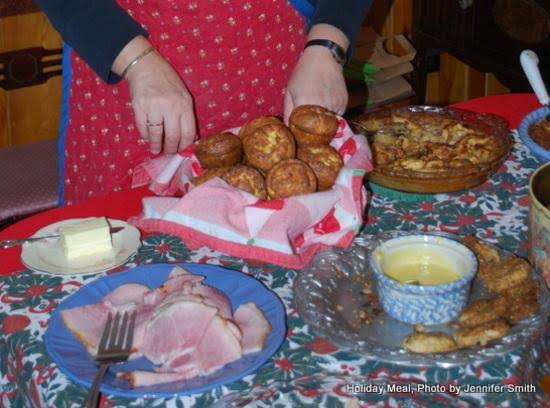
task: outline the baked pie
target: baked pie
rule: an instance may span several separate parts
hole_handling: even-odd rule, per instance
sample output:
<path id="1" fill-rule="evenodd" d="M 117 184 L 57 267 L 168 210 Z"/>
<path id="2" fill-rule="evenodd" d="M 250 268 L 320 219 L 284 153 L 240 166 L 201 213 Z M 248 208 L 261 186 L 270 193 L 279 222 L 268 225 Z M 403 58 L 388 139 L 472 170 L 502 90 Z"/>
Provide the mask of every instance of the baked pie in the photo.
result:
<path id="1" fill-rule="evenodd" d="M 434 192 L 454 191 L 474 186 L 483 182 L 490 171 L 495 171 L 505 158 L 511 146 L 511 141 L 505 127 L 499 119 L 493 115 L 484 115 L 494 122 L 487 125 L 481 120 L 467 120 L 465 111 L 439 108 L 410 107 L 374 113 L 356 123 L 366 131 L 373 154 L 374 168 L 371 180 L 395 188 L 407 191 Z M 407 179 L 419 179 L 418 183 L 407 183 Z M 437 184 L 430 185 L 430 179 L 442 181 Z M 446 184 L 444 180 L 453 181 Z"/>

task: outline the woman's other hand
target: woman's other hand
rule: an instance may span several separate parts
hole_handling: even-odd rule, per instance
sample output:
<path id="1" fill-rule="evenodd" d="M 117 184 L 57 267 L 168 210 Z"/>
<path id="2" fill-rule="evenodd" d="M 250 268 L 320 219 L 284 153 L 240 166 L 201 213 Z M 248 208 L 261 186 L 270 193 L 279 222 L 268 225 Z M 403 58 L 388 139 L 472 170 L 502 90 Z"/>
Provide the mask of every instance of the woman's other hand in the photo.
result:
<path id="1" fill-rule="evenodd" d="M 166 60 L 156 51 L 152 51 L 141 58 L 127 70 L 125 77 L 129 83 L 132 106 L 135 114 L 136 124 L 142 138 L 149 141 L 151 152 L 158 155 L 162 150 L 166 153 L 175 153 L 193 142 L 196 137 L 196 124 L 192 97 L 178 74 Z M 113 71 L 119 74 L 139 55 L 152 46 L 144 37 L 136 37 L 123 50 L 113 64 Z"/>
<path id="2" fill-rule="evenodd" d="M 320 46 L 310 46 L 304 50 L 291 76 L 286 88 L 284 104 L 284 118 L 286 123 L 294 107 L 306 104 L 314 104 L 322 106 L 340 115 L 344 114 L 348 100 L 348 94 L 343 74 L 343 68 L 334 58 L 331 52 L 328 48 Z M 327 24 L 319 24 L 312 27 L 308 36 L 308 40 L 317 39 L 329 39 L 347 49 L 349 45 L 347 38 L 340 30 Z"/>

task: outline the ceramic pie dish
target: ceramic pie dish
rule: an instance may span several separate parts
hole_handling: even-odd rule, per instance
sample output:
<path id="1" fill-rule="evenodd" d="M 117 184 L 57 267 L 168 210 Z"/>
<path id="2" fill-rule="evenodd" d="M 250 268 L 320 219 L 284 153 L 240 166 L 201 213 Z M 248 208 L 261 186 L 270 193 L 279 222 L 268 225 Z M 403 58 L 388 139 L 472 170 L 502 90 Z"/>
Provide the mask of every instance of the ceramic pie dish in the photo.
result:
<path id="1" fill-rule="evenodd" d="M 362 116 L 355 121 L 355 125 L 366 132 L 373 151 L 375 165 L 374 169 L 369 175 L 369 181 L 388 188 L 412 193 L 441 193 L 465 190 L 481 184 L 489 179 L 505 161 L 512 147 L 512 139 L 508 132 L 507 123 L 504 119 L 492 114 L 481 114 L 453 108 L 426 106 L 409 106 L 402 108 L 381 110 Z M 397 139 L 394 151 L 381 151 L 373 141 L 381 135 L 388 138 L 387 146 L 391 146 L 392 137 Z M 416 153 L 411 153 L 411 149 L 416 149 Z M 485 152 L 483 156 L 478 152 Z"/>

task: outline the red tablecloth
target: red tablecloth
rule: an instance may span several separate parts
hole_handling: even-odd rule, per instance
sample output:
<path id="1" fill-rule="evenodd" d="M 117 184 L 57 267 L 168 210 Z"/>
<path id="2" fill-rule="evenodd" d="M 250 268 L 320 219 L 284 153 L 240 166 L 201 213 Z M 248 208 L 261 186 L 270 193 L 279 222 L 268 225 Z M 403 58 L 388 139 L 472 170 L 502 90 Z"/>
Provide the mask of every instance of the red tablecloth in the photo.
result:
<path id="1" fill-rule="evenodd" d="M 64 219 L 97 216 L 106 216 L 112 218 L 127 220 L 130 216 L 138 215 L 141 210 L 141 199 L 152 194 L 145 186 L 138 189 L 121 191 L 93 199 L 77 205 L 61 207 L 41 213 L 23 220 L 11 226 L 0 232 L 0 240 L 28 237 L 41 228 L 47 225 Z M 534 94 L 505 94 L 479 98 L 452 105 L 455 107 L 483 113 L 493 113 L 501 116 L 508 120 L 511 129 L 516 128 L 521 120 L 526 114 L 540 106 Z M 13 273 L 24 268 L 20 260 L 20 247 L 0 250 L 0 275 Z"/>

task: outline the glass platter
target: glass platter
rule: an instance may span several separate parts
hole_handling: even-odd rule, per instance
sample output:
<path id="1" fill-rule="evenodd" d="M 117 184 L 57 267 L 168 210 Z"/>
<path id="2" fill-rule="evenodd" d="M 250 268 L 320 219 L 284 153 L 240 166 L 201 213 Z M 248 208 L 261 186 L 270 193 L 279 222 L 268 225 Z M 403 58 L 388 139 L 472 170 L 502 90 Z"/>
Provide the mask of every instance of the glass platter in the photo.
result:
<path id="1" fill-rule="evenodd" d="M 490 343 L 484 347 L 473 347 L 448 353 L 419 354 L 411 352 L 401 347 L 402 339 L 413 331 L 413 325 L 396 320 L 385 314 L 377 303 L 373 304 L 362 291 L 365 284 L 370 284 L 376 294 L 376 280 L 368 265 L 369 254 L 379 240 L 386 240 L 394 237 L 418 234 L 418 232 L 392 231 L 369 237 L 358 237 L 348 249 L 332 248 L 318 254 L 307 268 L 300 273 L 294 283 L 294 296 L 297 309 L 300 315 L 317 334 L 330 340 L 343 349 L 359 352 L 367 357 L 388 362 L 407 365 L 445 368 L 490 360 L 519 348 L 541 335 L 550 312 L 550 294 L 543 278 L 533 271 L 531 277 L 539 283 L 540 291 L 539 308 L 538 313 L 513 325 L 510 333 L 506 336 Z M 469 302 L 490 295 L 478 280 L 474 280 Z M 441 331 L 452 333 L 453 329 L 447 324 L 426 326 L 426 331 Z M 362 321 L 358 314 L 361 309 L 373 316 L 369 324 Z M 430 233 L 459 241 L 460 236 L 441 232 Z M 512 257 L 512 253 L 492 245 L 497 250 L 502 258 Z"/>

